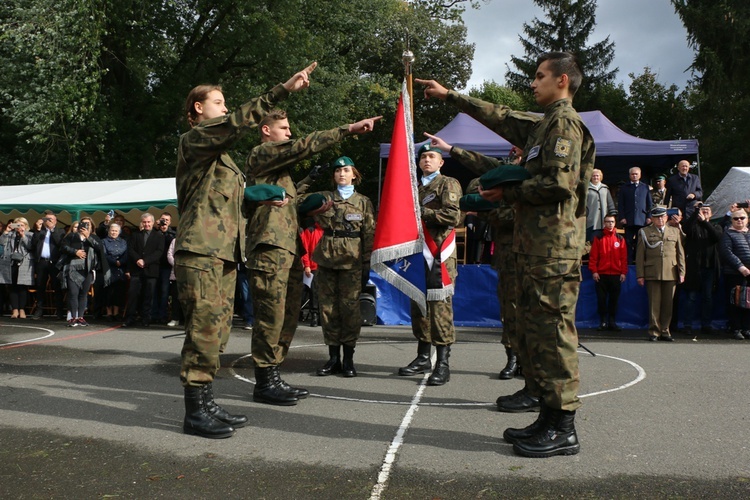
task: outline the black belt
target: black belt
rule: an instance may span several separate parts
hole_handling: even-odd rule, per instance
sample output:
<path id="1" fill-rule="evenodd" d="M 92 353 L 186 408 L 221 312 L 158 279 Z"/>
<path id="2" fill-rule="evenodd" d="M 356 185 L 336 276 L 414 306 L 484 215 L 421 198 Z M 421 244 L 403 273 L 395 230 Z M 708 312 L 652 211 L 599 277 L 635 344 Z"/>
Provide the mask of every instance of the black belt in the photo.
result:
<path id="1" fill-rule="evenodd" d="M 358 238 L 362 235 L 360 231 L 346 231 L 330 229 L 324 229 L 324 233 L 326 236 L 339 237 L 343 238 L 345 237 L 354 238 Z"/>

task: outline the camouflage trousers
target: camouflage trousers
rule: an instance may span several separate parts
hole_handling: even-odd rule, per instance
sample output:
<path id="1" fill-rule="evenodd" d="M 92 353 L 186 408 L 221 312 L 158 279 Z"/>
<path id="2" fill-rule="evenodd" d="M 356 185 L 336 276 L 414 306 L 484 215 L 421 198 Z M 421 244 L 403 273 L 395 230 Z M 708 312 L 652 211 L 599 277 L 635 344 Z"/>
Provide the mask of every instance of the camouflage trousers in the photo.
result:
<path id="1" fill-rule="evenodd" d="M 182 359 L 180 377 L 183 386 L 199 386 L 212 382 L 220 366 L 220 355 L 229 340 L 235 292 L 237 264 L 213 257 L 178 251 L 175 256 L 175 272 L 178 294 L 185 320 L 185 338 L 181 355 Z"/>
<path id="2" fill-rule="evenodd" d="M 500 303 L 501 313 L 501 319 L 503 327 L 501 342 L 505 347 L 512 348 L 517 352 L 517 342 L 515 338 L 517 297 L 516 282 L 516 261 L 515 254 L 510 247 L 502 248 L 495 246 L 495 252 L 499 254 L 494 260 L 498 267 L 497 297 Z"/>
<path id="3" fill-rule="evenodd" d="M 580 259 L 560 259 L 516 254 L 517 275 L 519 290 L 516 321 L 519 353 L 527 356 L 528 362 L 524 365 L 525 359 L 521 360 L 530 393 L 544 398 L 545 404 L 552 409 L 576 410 L 581 404 L 577 394 L 580 381 L 577 350 L 578 338 L 575 322 L 575 313 L 581 278 Z"/>
<path id="4" fill-rule="evenodd" d="M 250 254 L 246 263 L 251 291 L 255 319 L 253 327 L 251 353 L 256 367 L 261 368 L 280 365 L 286 357 L 298 325 L 303 287 L 302 279 L 303 269 L 300 257 L 286 250 L 269 245 L 258 245 Z"/>
<path id="5" fill-rule="evenodd" d="M 453 316 L 452 297 L 448 297 L 444 300 L 440 301 L 428 301 L 426 307 L 426 316 L 422 314 L 416 302 L 411 301 L 411 318 L 412 332 L 417 340 L 435 345 L 452 345 L 455 341 L 455 332 L 453 320 Z"/>
<path id="6" fill-rule="evenodd" d="M 361 290 L 362 270 L 358 267 L 354 269 L 334 269 L 319 267 L 316 278 L 317 282 L 321 323 L 325 344 L 331 346 L 345 345 L 354 347 L 360 335 L 362 323 L 359 302 L 359 297 Z"/>

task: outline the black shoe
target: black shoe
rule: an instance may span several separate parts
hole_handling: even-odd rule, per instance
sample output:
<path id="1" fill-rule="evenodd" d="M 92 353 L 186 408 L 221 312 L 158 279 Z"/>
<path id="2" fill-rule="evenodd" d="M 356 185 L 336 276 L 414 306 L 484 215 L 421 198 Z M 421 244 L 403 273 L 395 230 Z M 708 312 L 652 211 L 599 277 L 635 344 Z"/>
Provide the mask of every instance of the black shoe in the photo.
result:
<path id="1" fill-rule="evenodd" d="M 135 325 L 135 321 L 131 320 L 126 320 L 121 326 L 121 328 L 131 328 Z"/>
<path id="2" fill-rule="evenodd" d="M 608 325 L 606 321 L 603 318 L 600 322 L 599 326 L 597 329 L 597 331 L 605 331 L 608 329 Z"/>
<path id="3" fill-rule="evenodd" d="M 342 373 L 344 377 L 349 378 L 358 376 L 355 368 L 353 362 L 354 347 L 345 345 L 344 344 L 343 348 Z"/>
<path id="4" fill-rule="evenodd" d="M 504 431 L 503 436 L 504 440 L 510 444 L 514 444 L 519 441 L 524 439 L 528 439 L 541 432 L 546 427 L 549 414 L 549 409 L 540 398 L 540 410 L 538 418 L 530 425 L 524 428 L 509 428 Z"/>
<path id="5" fill-rule="evenodd" d="M 418 344 L 418 356 L 405 367 L 399 368 L 398 375 L 403 376 L 408 376 L 425 373 L 426 371 L 430 370 L 431 366 L 430 355 L 431 347 L 430 343 L 420 341 Z"/>
<path id="6" fill-rule="evenodd" d="M 673 342 L 674 340 L 672 336 L 670 335 L 660 335 L 658 338 L 659 341 Z"/>
<path id="7" fill-rule="evenodd" d="M 742 330 L 742 335 L 743 335 L 745 339 L 750 339 L 750 330 L 744 330 L 743 332 Z"/>
<path id="8" fill-rule="evenodd" d="M 207 409 L 204 397 L 205 391 L 204 387 L 184 387 L 185 412 L 186 410 L 183 426 L 184 433 L 214 439 L 227 438 L 232 436 L 236 430 L 233 427 L 210 415 Z"/>
<path id="9" fill-rule="evenodd" d="M 296 405 L 299 398 L 278 388 L 274 379 L 274 366 L 262 368 L 255 368 L 255 374 L 256 384 L 253 393 L 253 401 L 274 405 L 287 406 Z"/>
<path id="10" fill-rule="evenodd" d="M 341 364 L 340 351 L 340 346 L 329 346 L 329 359 L 324 366 L 320 368 L 315 372 L 319 376 L 326 376 L 334 374 L 341 373 L 342 368 Z"/>
<path id="11" fill-rule="evenodd" d="M 497 401 L 497 407 L 500 412 L 512 413 L 535 412 L 540 411 L 540 399 L 527 393 L 523 393 L 518 397 L 501 401 Z"/>
<path id="12" fill-rule="evenodd" d="M 554 410 L 550 409 L 546 424 L 538 433 L 527 439 L 520 440 L 513 444 L 514 452 L 519 455 L 532 458 L 546 458 L 558 455 L 574 455 L 580 452 L 580 447 L 574 425 L 575 411 Z"/>
<path id="13" fill-rule="evenodd" d="M 436 364 L 434 369 L 427 381 L 427 385 L 434 386 L 440 386 L 450 381 L 449 359 L 450 355 L 450 345 L 443 345 L 441 346 L 436 346 L 437 356 Z"/>
<path id="14" fill-rule="evenodd" d="M 616 322 L 614 316 L 610 316 L 608 324 L 609 324 L 609 330 L 612 331 L 618 332 L 622 330 Z"/>
<path id="15" fill-rule="evenodd" d="M 43 314 L 43 312 L 41 308 L 37 308 L 37 309 L 31 317 L 31 318 L 35 320 L 39 320 L 42 318 Z"/>
<path id="16" fill-rule="evenodd" d="M 518 358 L 516 354 L 512 348 L 506 347 L 506 351 L 507 361 L 506 365 L 501 371 L 498 378 L 502 380 L 508 380 L 513 378 L 518 370 Z"/>
<path id="17" fill-rule="evenodd" d="M 207 413 L 222 422 L 235 428 L 240 428 L 246 425 L 249 419 L 244 415 L 233 415 L 229 413 L 215 402 L 212 387 L 212 382 L 203 386 L 204 395 L 204 399 L 206 406 Z"/>
<path id="18" fill-rule="evenodd" d="M 521 395 L 525 394 L 529 391 L 525 385 L 523 388 L 516 392 L 512 394 L 508 395 L 504 395 L 497 398 L 496 402 L 497 402 L 498 405 L 500 402 L 520 397 Z"/>
<path id="19" fill-rule="evenodd" d="M 649 335 L 649 339 L 647 340 L 654 342 L 652 341 L 656 341 L 658 340 L 658 336 L 653 335 Z"/>
<path id="20" fill-rule="evenodd" d="M 281 391 L 291 395 L 299 399 L 303 399 L 309 397 L 309 392 L 307 389 L 294 387 L 291 386 L 282 379 L 280 375 L 280 369 L 278 365 L 273 367 L 273 379 L 277 388 Z"/>

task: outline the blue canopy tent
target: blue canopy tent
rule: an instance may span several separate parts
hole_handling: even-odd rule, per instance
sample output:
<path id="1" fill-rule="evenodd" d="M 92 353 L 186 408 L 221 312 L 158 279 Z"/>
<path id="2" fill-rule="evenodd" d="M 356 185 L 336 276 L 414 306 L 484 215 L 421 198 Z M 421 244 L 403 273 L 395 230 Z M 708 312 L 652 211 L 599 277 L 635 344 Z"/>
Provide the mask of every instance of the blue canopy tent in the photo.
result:
<path id="1" fill-rule="evenodd" d="M 619 180 L 628 180 L 627 170 L 633 166 L 642 167 L 644 181 L 648 181 L 657 174 L 666 173 L 681 159 L 699 162 L 697 139 L 658 141 L 643 139 L 628 134 L 620 129 L 600 111 L 580 112 L 582 119 L 593 135 L 596 146 L 596 166 L 604 172 L 605 182 L 612 186 Z M 435 134 L 450 144 L 497 158 L 502 158 L 508 155 L 512 145 L 504 139 L 467 114 L 459 113 L 451 122 Z M 459 179 L 464 187 L 474 175 L 450 159 L 448 154 L 443 154 L 447 161 L 443 168 L 443 173 Z M 382 174 L 383 159 L 388 158 L 390 151 L 390 144 L 380 144 L 381 180 Z M 427 141 L 415 144 L 415 154 L 419 147 Z"/>

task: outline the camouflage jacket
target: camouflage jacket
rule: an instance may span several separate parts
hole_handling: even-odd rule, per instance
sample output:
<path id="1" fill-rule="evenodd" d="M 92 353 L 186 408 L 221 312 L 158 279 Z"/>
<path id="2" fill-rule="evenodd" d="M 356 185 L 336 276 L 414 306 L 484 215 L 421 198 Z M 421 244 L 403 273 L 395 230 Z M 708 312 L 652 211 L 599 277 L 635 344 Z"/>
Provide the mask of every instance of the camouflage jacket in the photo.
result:
<path id="1" fill-rule="evenodd" d="M 249 217 L 247 251 L 251 252 L 258 244 L 265 244 L 281 248 L 298 255 L 301 247 L 298 243 L 297 191 L 291 173 L 296 163 L 322 151 L 350 135 L 347 124 L 327 131 L 316 131 L 303 138 L 283 141 L 262 143 L 251 151 L 246 164 L 247 185 L 266 184 L 278 185 L 284 188 L 290 201 L 285 207 L 275 207 L 259 204 L 251 208 Z"/>
<path id="2" fill-rule="evenodd" d="M 489 103 L 450 91 L 447 100 L 514 144 L 523 145 L 524 155 L 521 162 L 533 177 L 519 185 L 505 190 L 504 197 L 509 203 L 515 203 L 517 222 L 514 227 L 514 252 L 553 258 L 579 259 L 583 251 L 585 236 L 585 206 L 587 190 L 594 164 L 595 150 L 593 138 L 568 99 L 562 99 L 547 106 L 543 116 L 514 111 L 507 107 Z"/>
<path id="3" fill-rule="evenodd" d="M 418 192 L 418 200 L 421 207 L 421 218 L 436 244 L 440 247 L 447 236 L 461 220 L 461 214 L 459 206 L 459 201 L 462 195 L 462 189 L 457 179 L 440 174 L 426 186 L 419 183 Z"/>
<path id="4" fill-rule="evenodd" d="M 178 159 L 176 173 L 176 186 L 179 218 L 175 251 L 186 251 L 219 258 L 227 261 L 238 262 L 244 261 L 245 229 L 246 225 L 243 209 L 245 176 L 226 152 L 246 131 L 255 126 L 270 109 L 289 94 L 282 85 L 278 85 L 269 92 L 244 104 L 235 111 L 225 116 L 203 121 L 181 136 L 178 149 Z"/>
<path id="5" fill-rule="evenodd" d="M 321 193 L 328 199 L 334 200 L 334 206 L 326 212 L 315 216 L 315 220 L 323 229 L 324 233 L 313 254 L 313 260 L 321 267 L 340 269 L 369 268 L 373 243 L 375 223 L 373 206 L 369 198 L 356 192 L 346 200 L 342 198 L 339 192 L 335 191 Z M 343 236 L 333 235 L 331 231 L 341 232 Z M 359 233 L 358 237 L 352 234 Z"/>

